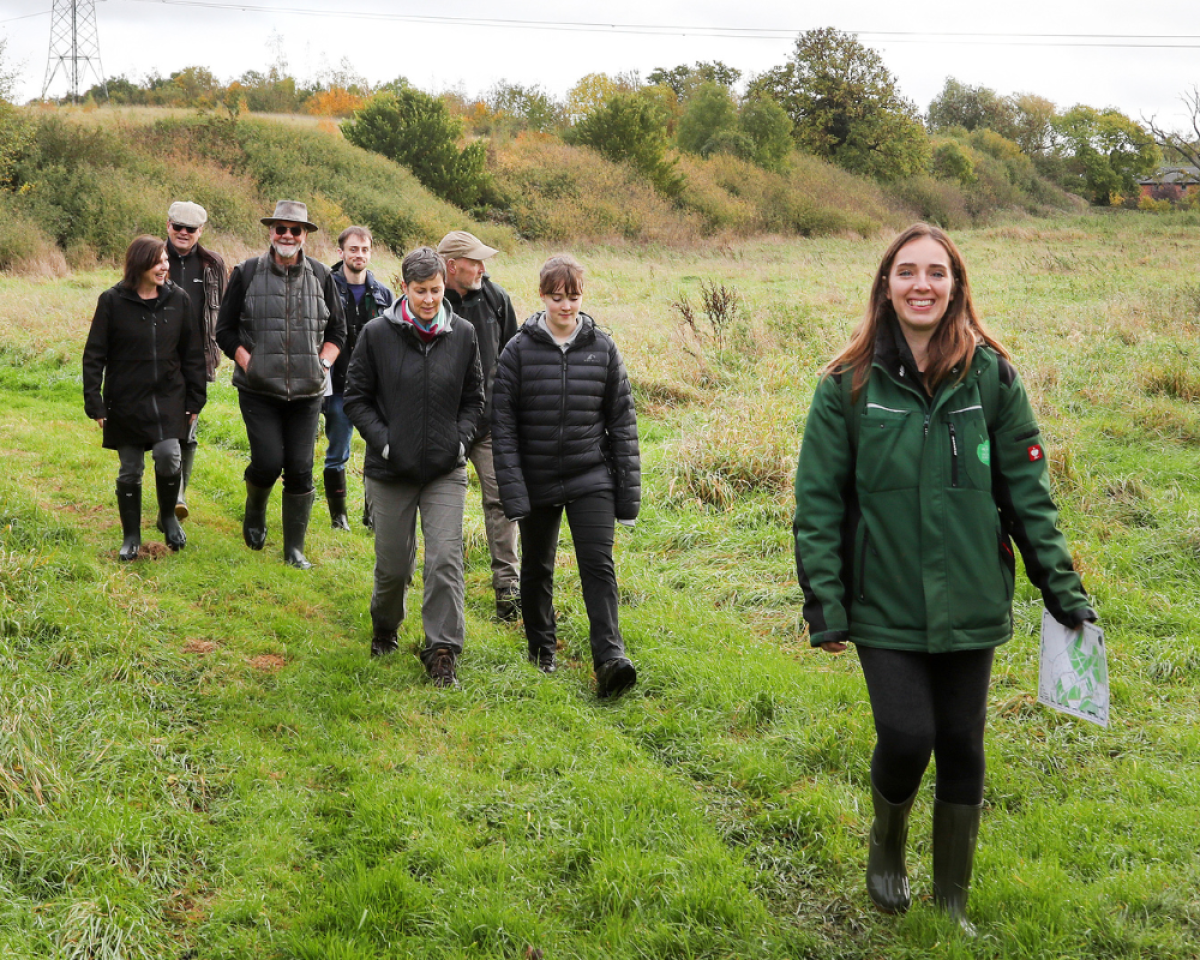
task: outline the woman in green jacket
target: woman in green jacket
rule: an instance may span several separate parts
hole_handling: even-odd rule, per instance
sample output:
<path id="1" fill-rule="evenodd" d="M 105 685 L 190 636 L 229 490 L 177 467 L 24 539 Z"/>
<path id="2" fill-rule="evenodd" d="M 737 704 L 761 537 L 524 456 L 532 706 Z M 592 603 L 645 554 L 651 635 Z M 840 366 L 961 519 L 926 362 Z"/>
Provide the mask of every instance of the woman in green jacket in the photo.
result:
<path id="1" fill-rule="evenodd" d="M 1057 522 L 1039 430 L 1030 403 L 1005 350 L 980 321 L 973 305 L 965 264 L 953 242 L 938 228 L 916 223 L 891 243 L 874 279 L 868 311 L 846 347 L 825 368 L 809 411 L 796 478 L 795 551 L 811 643 L 834 654 L 854 642 L 867 684 L 878 738 L 870 767 L 875 820 L 871 828 L 867 872 L 868 894 L 883 911 L 902 912 L 911 904 L 905 861 L 908 816 L 931 752 L 936 758 L 933 846 L 935 900 L 972 933 L 965 910 L 983 794 L 986 701 L 994 648 L 1011 638 L 1015 543 L 1052 616 L 1072 628 L 1095 618 Z"/>

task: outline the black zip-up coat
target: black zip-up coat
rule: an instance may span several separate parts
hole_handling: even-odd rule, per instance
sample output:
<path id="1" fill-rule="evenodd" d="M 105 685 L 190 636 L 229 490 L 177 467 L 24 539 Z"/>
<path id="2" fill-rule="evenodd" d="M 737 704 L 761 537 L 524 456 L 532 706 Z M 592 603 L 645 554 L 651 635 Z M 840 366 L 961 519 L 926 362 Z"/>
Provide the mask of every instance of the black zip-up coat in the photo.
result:
<path id="1" fill-rule="evenodd" d="M 510 520 L 527 516 L 531 508 L 567 503 L 584 495 L 610 490 L 614 492 L 617 520 L 635 520 L 640 507 L 640 458 L 634 402 L 626 370 L 614 342 L 585 314 L 578 315 L 582 328 L 565 352 L 540 325 L 543 311 L 528 319 L 504 350 L 499 361 L 494 388 L 492 422 L 493 454 L 504 512 Z"/>
<path id="2" fill-rule="evenodd" d="M 344 397 L 344 411 L 367 444 L 363 474 L 375 480 L 423 484 L 444 475 L 466 462 L 460 451 L 468 448 L 483 410 L 483 381 L 473 327 L 447 309 L 446 322 L 429 344 L 423 342 L 410 324 L 400 319 L 401 299 L 362 329 L 348 369 Z"/>
<path id="3" fill-rule="evenodd" d="M 458 316 L 466 318 L 474 328 L 479 346 L 485 393 L 485 411 L 479 426 L 476 441 L 485 439 L 490 427 L 494 378 L 499 355 L 518 330 L 515 310 L 506 291 L 484 274 L 480 290 L 469 291 L 464 297 L 447 287 L 446 301 Z"/>
<path id="4" fill-rule="evenodd" d="M 146 301 L 120 283 L 101 293 L 84 350 L 82 365 L 85 412 L 90 419 L 104 419 L 103 447 L 113 449 L 125 446 L 151 447 L 164 439 L 186 439 L 188 431 L 187 413 L 199 413 L 206 400 L 205 360 L 189 297 L 168 279 L 155 300 Z"/>

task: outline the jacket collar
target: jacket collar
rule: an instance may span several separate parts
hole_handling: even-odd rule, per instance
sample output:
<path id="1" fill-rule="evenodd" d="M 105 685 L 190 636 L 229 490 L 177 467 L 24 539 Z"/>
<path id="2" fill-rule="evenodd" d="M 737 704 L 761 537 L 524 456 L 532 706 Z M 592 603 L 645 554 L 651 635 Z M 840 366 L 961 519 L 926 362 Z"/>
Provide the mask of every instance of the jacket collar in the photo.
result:
<path id="1" fill-rule="evenodd" d="M 542 310 L 529 317 L 522 326 L 520 331 L 539 341 L 553 345 L 557 348 L 560 346 L 549 333 L 542 329 L 540 322 L 546 311 Z M 580 312 L 579 317 L 580 328 L 572 346 L 576 346 L 591 342 L 595 336 L 595 321 L 588 314 Z"/>
<path id="2" fill-rule="evenodd" d="M 402 296 L 395 299 L 380 315 L 396 327 L 400 329 L 408 329 L 415 337 L 415 331 L 411 330 L 412 325 L 403 319 L 401 312 L 401 307 L 404 297 Z M 451 332 L 454 322 L 458 317 L 450 305 L 444 301 L 445 309 L 445 323 L 440 327 L 436 336 L 440 337 Z"/>
<path id="3" fill-rule="evenodd" d="M 158 297 L 154 300 L 143 300 L 135 290 L 127 288 L 123 282 L 118 282 L 113 288 L 120 297 L 130 301 L 147 307 L 151 304 L 161 303 L 175 290 L 180 289 L 174 282 L 167 278 L 161 288 Z"/>

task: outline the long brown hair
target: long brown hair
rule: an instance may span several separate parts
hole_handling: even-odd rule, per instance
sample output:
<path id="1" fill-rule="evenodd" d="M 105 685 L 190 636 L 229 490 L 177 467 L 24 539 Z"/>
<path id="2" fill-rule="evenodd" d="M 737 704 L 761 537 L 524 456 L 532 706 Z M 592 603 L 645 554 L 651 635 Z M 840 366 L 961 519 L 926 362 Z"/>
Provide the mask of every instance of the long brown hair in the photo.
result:
<path id="1" fill-rule="evenodd" d="M 136 290 L 143 274 L 154 267 L 160 260 L 165 248 L 165 241 L 160 238 L 148 235 L 141 235 L 132 241 L 126 252 L 124 274 L 122 285 L 129 289 Z"/>
<path id="2" fill-rule="evenodd" d="M 928 237 L 938 242 L 948 253 L 953 284 L 951 300 L 942 319 L 928 344 L 926 368 L 922 375 L 926 388 L 932 391 L 958 367 L 958 380 L 967 377 L 976 347 L 982 342 L 1007 359 L 1010 354 L 991 333 L 978 316 L 972 298 L 966 266 L 960 251 L 944 231 L 927 223 L 916 223 L 905 230 L 889 246 L 875 275 L 865 316 L 853 332 L 849 342 L 822 371 L 822 377 L 847 370 L 853 371 L 853 397 L 857 398 L 868 378 L 873 360 L 877 334 L 881 324 L 888 321 L 896 322 L 896 314 L 889 295 L 889 276 L 896 257 L 901 248 L 914 239 Z"/>

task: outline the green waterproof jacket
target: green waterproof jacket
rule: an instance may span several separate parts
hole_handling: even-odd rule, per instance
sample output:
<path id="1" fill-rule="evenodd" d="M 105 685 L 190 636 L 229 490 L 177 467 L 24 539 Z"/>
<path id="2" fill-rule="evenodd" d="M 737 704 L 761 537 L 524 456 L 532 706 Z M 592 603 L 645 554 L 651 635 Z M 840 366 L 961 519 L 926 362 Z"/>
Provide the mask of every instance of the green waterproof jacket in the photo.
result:
<path id="1" fill-rule="evenodd" d="M 1057 522 L 1042 439 L 1027 395 L 1012 365 L 985 346 L 977 349 L 967 376 L 958 383 L 953 376 L 930 398 L 916 379 L 916 366 L 896 325 L 882 327 L 864 397 L 851 408 L 839 374 L 818 383 L 807 421 L 796 477 L 795 554 L 812 644 L 846 640 L 872 647 L 938 653 L 996 646 L 1011 638 L 1015 543 L 1052 616 L 1070 627 L 1095 617 Z M 857 449 L 849 422 L 857 418 Z"/>

